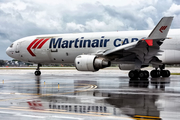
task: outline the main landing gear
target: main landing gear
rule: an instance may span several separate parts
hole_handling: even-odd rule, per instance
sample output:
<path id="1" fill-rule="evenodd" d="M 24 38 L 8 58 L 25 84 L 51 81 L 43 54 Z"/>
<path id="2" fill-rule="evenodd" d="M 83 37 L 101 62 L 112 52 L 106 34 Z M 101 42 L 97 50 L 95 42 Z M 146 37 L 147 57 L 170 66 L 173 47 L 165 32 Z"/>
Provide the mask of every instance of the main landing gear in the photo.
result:
<path id="1" fill-rule="evenodd" d="M 160 76 L 165 77 L 169 77 L 170 75 L 170 71 L 168 70 L 159 70 L 155 69 L 157 70 L 152 70 L 150 73 L 151 77 L 153 78 L 162 77 Z"/>
<path id="2" fill-rule="evenodd" d="M 38 65 L 36 71 L 33 73 L 37 76 L 40 76 L 41 74 L 40 67 L 43 65 L 39 64 Z"/>
<path id="3" fill-rule="evenodd" d="M 145 70 L 146 71 L 136 70 L 131 70 L 128 75 L 129 75 L 129 78 L 132 79 L 137 79 L 138 78 L 143 79 L 147 79 L 149 76 L 149 72 Z"/>
<path id="4" fill-rule="evenodd" d="M 141 79 L 147 79 L 149 76 L 149 72 L 145 70 L 146 71 L 136 70 L 131 70 L 129 73 L 129 78 L 134 79 L 140 78 Z M 152 78 L 157 78 L 162 76 L 163 77 L 169 77 L 170 75 L 170 71 L 168 70 L 164 70 L 160 68 L 160 70 L 156 69 L 151 71 L 150 74 Z"/>
<path id="5" fill-rule="evenodd" d="M 165 77 L 169 77 L 171 73 L 170 72 L 169 70 L 164 70 L 165 68 L 165 64 L 161 65 L 159 67 L 160 70 L 159 71 L 157 67 L 154 71 L 153 69 L 150 74 L 152 78 L 162 77 L 160 76 Z"/>

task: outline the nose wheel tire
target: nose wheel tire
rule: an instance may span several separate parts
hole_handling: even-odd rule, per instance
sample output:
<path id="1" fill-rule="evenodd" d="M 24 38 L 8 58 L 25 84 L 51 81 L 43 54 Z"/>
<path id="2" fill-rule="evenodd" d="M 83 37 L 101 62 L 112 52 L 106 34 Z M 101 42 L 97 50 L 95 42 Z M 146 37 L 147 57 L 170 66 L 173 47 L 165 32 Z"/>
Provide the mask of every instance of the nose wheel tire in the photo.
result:
<path id="1" fill-rule="evenodd" d="M 37 76 L 40 76 L 41 74 L 40 67 L 43 65 L 39 64 L 38 63 L 36 71 L 33 73 Z"/>
<path id="2" fill-rule="evenodd" d="M 37 76 L 40 76 L 41 75 L 41 71 L 36 71 L 33 73 Z"/>

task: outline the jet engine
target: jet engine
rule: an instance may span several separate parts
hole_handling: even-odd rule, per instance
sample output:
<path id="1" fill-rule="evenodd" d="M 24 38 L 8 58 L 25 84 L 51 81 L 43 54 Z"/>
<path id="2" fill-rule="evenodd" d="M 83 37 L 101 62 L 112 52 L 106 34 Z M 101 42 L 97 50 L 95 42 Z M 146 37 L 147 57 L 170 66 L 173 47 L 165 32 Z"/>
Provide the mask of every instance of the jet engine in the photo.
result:
<path id="1" fill-rule="evenodd" d="M 111 62 L 108 60 L 102 57 L 98 57 L 95 55 L 80 55 L 76 57 L 75 60 L 75 65 L 77 70 L 80 71 L 91 71 L 95 72 L 93 71 L 98 71 L 98 70 L 103 68 L 108 67 L 111 65 Z"/>

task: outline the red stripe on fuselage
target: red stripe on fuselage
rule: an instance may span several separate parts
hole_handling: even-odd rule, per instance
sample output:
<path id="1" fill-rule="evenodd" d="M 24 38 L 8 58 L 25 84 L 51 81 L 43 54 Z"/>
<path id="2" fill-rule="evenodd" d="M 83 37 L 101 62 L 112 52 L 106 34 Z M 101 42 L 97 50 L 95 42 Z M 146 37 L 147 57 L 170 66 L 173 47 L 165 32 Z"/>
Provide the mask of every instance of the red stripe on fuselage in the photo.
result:
<path id="1" fill-rule="evenodd" d="M 28 52 L 33 56 L 37 56 L 31 51 L 31 47 L 33 46 L 33 44 L 37 43 L 35 42 L 39 40 L 40 39 L 36 39 L 32 42 L 31 43 L 27 48 Z"/>
<path id="2" fill-rule="evenodd" d="M 44 39 L 42 43 L 41 41 L 41 44 L 36 48 L 39 49 L 51 38 L 46 38 L 48 39 Z"/>
<path id="3" fill-rule="evenodd" d="M 45 39 L 41 39 L 37 42 L 36 43 L 32 48 L 33 49 L 35 49 L 40 43 L 41 42 Z"/>

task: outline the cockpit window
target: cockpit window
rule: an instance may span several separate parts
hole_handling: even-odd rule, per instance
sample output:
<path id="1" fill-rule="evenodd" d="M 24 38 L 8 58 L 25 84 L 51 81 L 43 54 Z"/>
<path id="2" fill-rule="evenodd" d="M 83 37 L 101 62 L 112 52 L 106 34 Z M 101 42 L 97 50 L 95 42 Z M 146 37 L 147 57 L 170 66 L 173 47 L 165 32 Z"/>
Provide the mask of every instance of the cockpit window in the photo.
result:
<path id="1" fill-rule="evenodd" d="M 10 46 L 12 49 L 13 45 L 13 44 L 11 44 Z"/>

